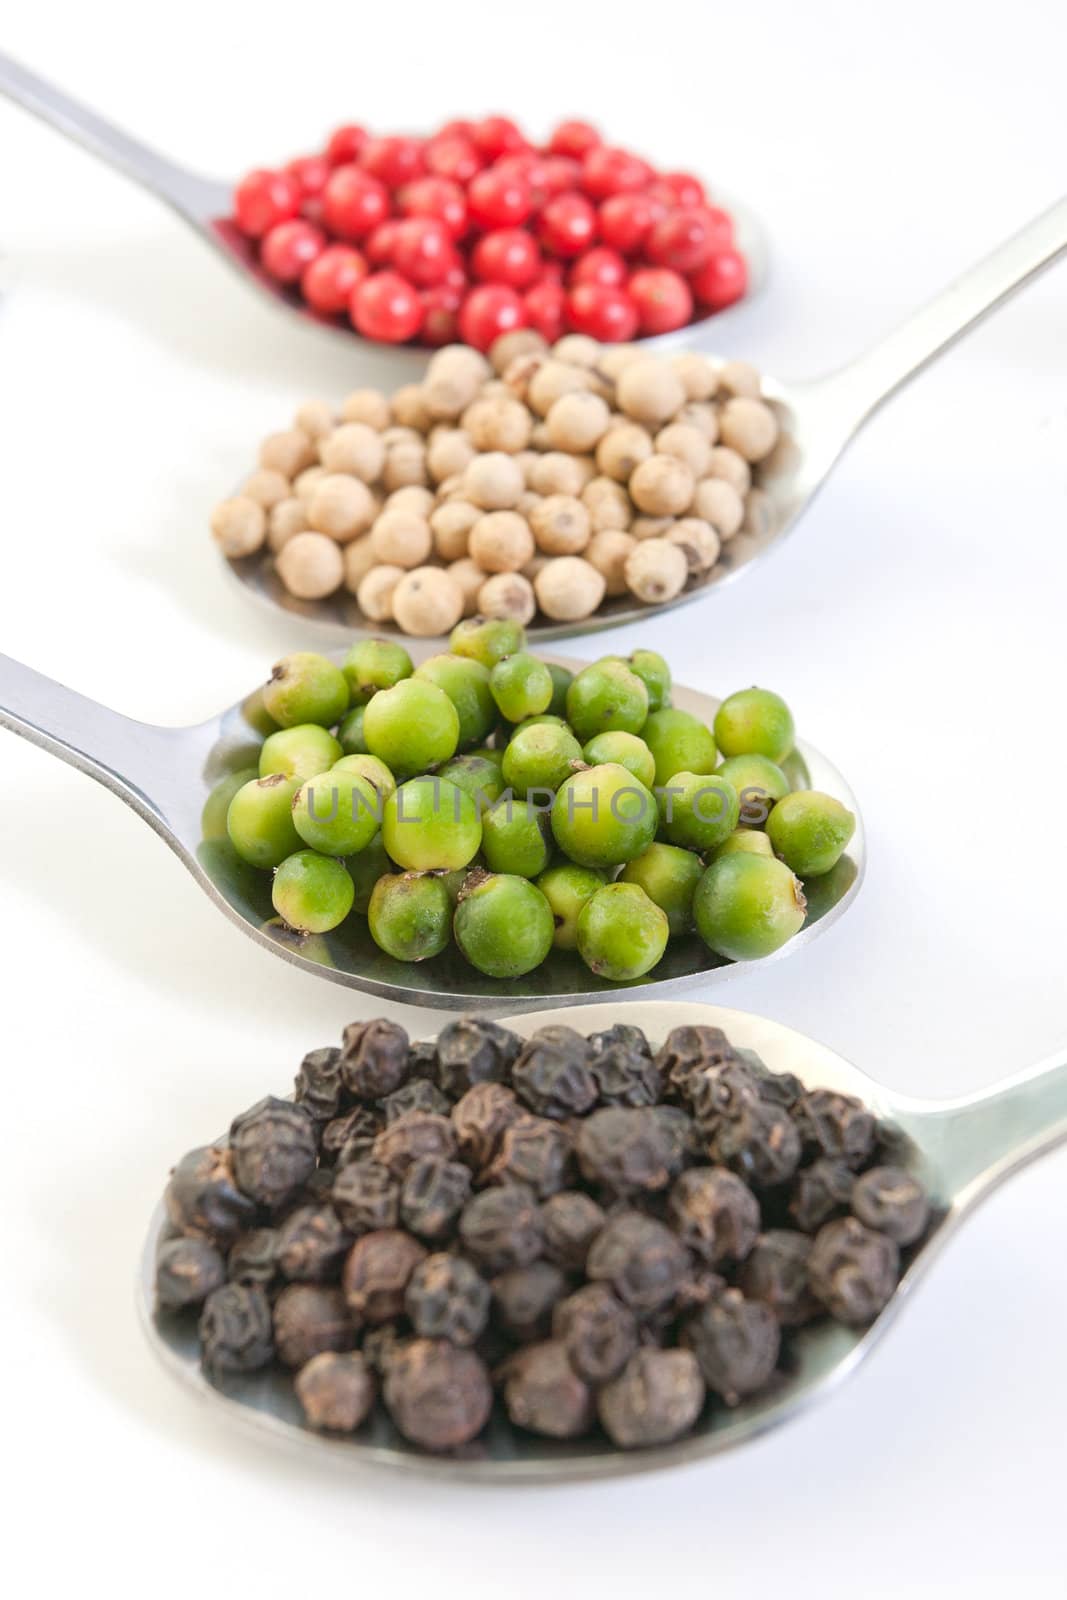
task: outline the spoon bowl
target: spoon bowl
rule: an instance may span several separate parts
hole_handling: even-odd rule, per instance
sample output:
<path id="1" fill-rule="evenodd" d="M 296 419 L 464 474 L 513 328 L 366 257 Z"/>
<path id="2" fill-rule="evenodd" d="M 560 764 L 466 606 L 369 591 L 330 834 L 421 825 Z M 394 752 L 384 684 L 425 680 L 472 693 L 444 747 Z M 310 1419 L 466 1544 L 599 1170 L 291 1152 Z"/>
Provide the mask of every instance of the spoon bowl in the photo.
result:
<path id="1" fill-rule="evenodd" d="M 616 1477 L 695 1462 L 739 1446 L 788 1421 L 831 1393 L 873 1352 L 964 1217 L 1005 1178 L 1044 1151 L 1067 1140 L 1067 1054 L 978 1096 L 952 1101 L 921 1101 L 883 1089 L 836 1052 L 778 1023 L 746 1013 L 697 1003 L 638 1001 L 626 1006 L 626 1016 L 658 1044 L 673 1027 L 699 1024 L 721 1027 L 734 1045 L 755 1050 L 773 1072 L 796 1074 L 809 1088 L 824 1087 L 856 1095 L 898 1132 L 901 1160 L 923 1181 L 933 1201 L 932 1222 L 924 1243 L 911 1252 L 897 1290 L 874 1324 L 857 1332 L 835 1324 L 812 1325 L 795 1333 L 789 1341 L 787 1362 L 776 1384 L 762 1395 L 733 1409 L 710 1404 L 694 1432 L 671 1445 L 632 1452 L 617 1451 L 602 1436 L 557 1443 L 520 1432 L 496 1411 L 485 1434 L 462 1454 L 438 1459 L 421 1453 L 401 1437 L 381 1411 L 357 1437 L 335 1439 L 305 1428 L 289 1377 L 273 1372 L 209 1382 L 200 1364 L 195 1322 L 157 1314 L 154 1301 L 155 1256 L 165 1219 L 161 1205 L 152 1221 L 143 1254 L 138 1285 L 138 1306 L 150 1345 L 169 1372 L 219 1416 L 299 1451 L 307 1458 L 347 1467 L 377 1466 L 485 1482 L 554 1484 L 570 1480 Z M 510 1016 L 507 1025 L 525 1037 L 546 1024 L 568 1024 L 596 1031 L 618 1022 L 619 1007 L 604 1003 L 576 1016 L 570 1008 Z"/>
<path id="2" fill-rule="evenodd" d="M 227 840 L 203 840 L 200 814 L 212 787 L 225 775 L 256 765 L 262 737 L 248 722 L 243 701 L 203 724 L 187 728 L 163 728 L 132 721 L 0 655 L 0 723 L 101 781 L 136 811 L 163 838 L 217 906 L 246 933 L 277 956 L 322 978 L 399 1003 L 480 1012 L 594 1002 L 609 994 L 678 991 L 695 983 L 719 983 L 759 963 L 726 963 L 707 949 L 696 935 L 671 942 L 662 961 L 647 978 L 623 986 L 595 977 L 576 954 L 552 951 L 546 963 L 524 977 L 505 981 L 484 976 L 452 950 L 430 961 L 407 965 L 388 956 L 371 940 L 364 919 L 353 917 L 331 934 L 301 937 L 280 923 L 272 908 L 270 876 L 239 859 Z M 847 853 L 830 873 L 806 881 L 807 921 L 798 934 L 766 962 L 801 949 L 845 912 L 861 886 L 866 856 L 863 827 L 855 797 L 837 769 L 811 745 L 799 740 L 789 772 L 799 787 L 811 787 L 833 795 L 857 815 L 856 830 Z M 710 723 L 720 702 L 699 691 L 675 685 L 673 703 Z M 576 671 L 587 663 L 555 656 L 559 664 Z"/>

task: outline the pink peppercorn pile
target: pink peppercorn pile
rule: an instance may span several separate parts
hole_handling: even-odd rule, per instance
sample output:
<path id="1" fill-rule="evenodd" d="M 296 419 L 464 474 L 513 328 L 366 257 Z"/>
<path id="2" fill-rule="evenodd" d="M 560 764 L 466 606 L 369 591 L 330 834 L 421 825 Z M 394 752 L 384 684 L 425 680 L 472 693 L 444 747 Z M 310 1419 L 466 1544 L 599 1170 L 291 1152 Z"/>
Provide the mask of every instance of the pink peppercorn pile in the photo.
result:
<path id="1" fill-rule="evenodd" d="M 536 146 L 505 116 L 488 116 L 479 121 L 451 121 L 429 137 L 373 136 L 356 124 L 337 128 L 322 153 L 295 159 L 279 170 L 257 169 L 243 179 L 233 197 L 236 225 L 257 246 L 262 269 L 327 319 L 348 318 L 359 333 L 375 341 L 440 346 L 461 340 L 484 351 L 503 333 L 530 327 L 552 342 L 570 330 L 608 343 L 665 333 L 726 308 L 747 292 L 747 265 L 735 244 L 732 217 L 709 201 L 699 180 L 684 172 L 660 172 L 632 152 L 606 145 L 592 125 L 574 119 L 560 123 L 544 146 Z"/>

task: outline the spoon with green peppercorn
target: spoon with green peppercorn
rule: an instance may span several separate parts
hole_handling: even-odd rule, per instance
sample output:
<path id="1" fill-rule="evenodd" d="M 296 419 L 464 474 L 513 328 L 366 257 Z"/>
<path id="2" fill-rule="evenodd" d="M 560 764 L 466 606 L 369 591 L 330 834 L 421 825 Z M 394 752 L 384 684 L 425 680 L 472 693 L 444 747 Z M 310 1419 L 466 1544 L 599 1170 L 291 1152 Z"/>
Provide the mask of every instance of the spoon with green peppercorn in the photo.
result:
<path id="1" fill-rule="evenodd" d="M 188 1281 L 169 1276 L 183 1257 L 186 1266 L 203 1275 L 194 1253 L 205 1243 L 197 1231 L 200 1209 L 216 1195 L 227 1227 L 246 1229 L 255 1207 L 234 1185 L 234 1175 L 248 1188 L 259 1169 L 275 1178 L 278 1170 L 262 1140 L 254 1153 L 258 1166 L 249 1177 L 250 1140 L 236 1152 L 236 1166 L 227 1166 L 219 1140 L 213 1150 L 193 1152 L 175 1173 L 198 1223 L 182 1242 L 180 1223 L 183 1206 L 172 1184 L 167 1216 L 161 1206 L 150 1229 L 142 1261 L 140 1308 L 149 1341 L 167 1369 L 217 1412 L 260 1434 L 295 1446 L 310 1457 L 353 1466 L 382 1465 L 417 1471 L 441 1471 L 485 1482 L 551 1482 L 621 1475 L 692 1462 L 743 1444 L 794 1417 L 818 1399 L 827 1397 L 874 1349 L 961 1221 L 997 1186 L 1036 1157 L 1067 1140 L 1067 1062 L 1061 1057 L 976 1095 L 949 1101 L 923 1101 L 882 1088 L 834 1051 L 779 1024 L 754 1015 L 695 1003 L 635 1002 L 626 1008 L 627 1024 L 619 1026 L 617 1005 L 594 1006 L 577 1017 L 570 1008 L 511 1016 L 496 1038 L 536 1041 L 540 1033 L 558 1050 L 560 1038 L 614 1052 L 615 1065 L 631 1071 L 630 1087 L 653 1074 L 652 1096 L 669 1090 L 688 1107 L 705 1133 L 715 1122 L 701 1119 L 700 1096 L 691 1089 L 707 1070 L 716 1081 L 716 1065 L 701 1069 L 700 1062 L 721 1063 L 722 1083 L 738 1082 L 735 1073 L 756 1070 L 778 1117 L 800 1130 L 802 1150 L 794 1150 L 786 1184 L 768 1190 L 757 1165 L 731 1163 L 732 1173 L 702 1163 L 727 1161 L 722 1144 L 692 1156 L 671 1190 L 665 1213 L 679 1236 L 699 1255 L 702 1238 L 686 1230 L 699 1221 L 700 1207 L 689 1202 L 704 1183 L 737 1190 L 756 1217 L 743 1243 L 736 1243 L 742 1215 L 735 1207 L 728 1221 L 727 1261 L 715 1265 L 734 1287 L 714 1279 L 709 1306 L 722 1306 L 718 1332 L 728 1323 L 726 1338 L 716 1341 L 716 1322 L 706 1318 L 690 1291 L 684 1284 L 669 1316 L 679 1320 L 665 1331 L 659 1313 L 646 1315 L 646 1342 L 631 1360 L 647 1378 L 658 1361 L 690 1363 L 693 1350 L 707 1383 L 708 1399 L 687 1416 L 669 1421 L 668 1443 L 646 1442 L 640 1436 L 663 1393 L 645 1390 L 649 1408 L 617 1413 L 625 1392 L 583 1366 L 578 1357 L 604 1365 L 611 1352 L 601 1323 L 588 1324 L 593 1343 L 574 1343 L 575 1324 L 606 1291 L 594 1283 L 575 1294 L 572 1285 L 551 1290 L 571 1297 L 557 1304 L 550 1343 L 517 1322 L 518 1367 L 537 1368 L 532 1388 L 519 1370 L 518 1395 L 509 1388 L 507 1357 L 494 1374 L 505 1388 L 487 1424 L 481 1409 L 468 1430 L 469 1444 L 435 1455 L 426 1453 L 425 1426 L 405 1415 L 402 1374 L 391 1387 L 387 1374 L 400 1349 L 415 1336 L 422 1357 L 450 1350 L 449 1345 L 427 1339 L 417 1322 L 424 1311 L 440 1307 L 440 1287 L 424 1302 L 408 1297 L 414 1331 L 401 1322 L 384 1328 L 373 1318 L 363 1340 L 363 1354 L 340 1358 L 369 1390 L 352 1418 L 331 1424 L 342 1432 L 314 1431 L 308 1422 L 323 1414 L 301 1401 L 302 1373 L 294 1389 L 292 1370 L 307 1354 L 291 1360 L 286 1347 L 302 1334 L 317 1341 L 316 1348 L 351 1348 L 332 1341 L 339 1290 L 324 1307 L 328 1323 L 304 1317 L 294 1328 L 288 1302 L 309 1291 L 284 1288 L 277 1304 L 286 1301 L 284 1319 L 274 1309 L 275 1336 L 286 1371 L 272 1361 L 268 1302 L 238 1285 L 264 1283 L 258 1233 L 243 1233 L 242 1257 L 255 1256 L 247 1267 L 230 1260 L 230 1287 L 222 1290 L 218 1313 L 197 1320 L 199 1307 L 225 1271 L 217 1252 L 210 1252 L 214 1276 L 193 1291 Z M 478 1090 L 488 1093 L 485 1116 L 474 1122 L 463 1110 L 472 1097 L 454 1077 L 459 1057 L 445 1054 L 445 1035 L 464 1028 L 479 1054 L 485 1047 L 476 1040 L 486 1024 L 450 1022 L 438 1040 L 410 1046 L 407 1069 L 420 1075 L 375 1112 L 366 1096 L 387 1086 L 364 1078 L 398 1066 L 390 1047 L 407 1039 L 394 1023 L 368 1023 L 346 1030 L 345 1051 L 316 1050 L 306 1060 L 297 1081 L 297 1105 L 267 1099 L 234 1124 L 234 1133 L 266 1118 L 278 1122 L 289 1112 L 299 1134 L 310 1140 L 311 1116 L 329 1117 L 332 1109 L 317 1096 L 331 1095 L 338 1059 L 357 1063 L 362 1107 L 340 1121 L 370 1144 L 376 1113 L 387 1127 L 369 1163 L 359 1154 L 323 1157 L 341 1164 L 345 1181 L 334 1178 L 338 1213 L 349 1221 L 354 1196 L 378 1205 L 382 1191 L 357 1185 L 359 1174 L 389 1178 L 377 1161 L 388 1159 L 385 1142 L 400 1150 L 405 1118 L 391 1119 L 391 1099 L 404 1100 L 396 1111 L 422 1104 L 438 1114 L 416 1119 L 410 1131 L 447 1129 L 449 1105 L 457 1125 L 484 1138 L 492 1132 L 490 1103 L 495 1095 L 502 1103 L 547 1085 L 532 1075 L 529 1046 L 503 1072 L 505 1081 L 481 1081 Z M 591 1280 L 607 1276 L 595 1258 L 609 1254 L 601 1243 L 614 1226 L 595 1202 L 596 1172 L 586 1167 L 598 1119 L 639 1119 L 650 1112 L 587 1109 L 583 1118 L 572 1127 L 586 1184 L 585 1196 L 572 1176 L 570 1194 L 556 1193 L 548 1204 L 580 1202 L 593 1221 L 586 1273 Z M 455 1284 L 458 1346 L 472 1342 L 484 1312 L 470 1290 L 477 1289 L 487 1300 L 488 1290 L 462 1255 L 433 1255 L 438 1282 L 441 1268 L 458 1261 L 473 1284 Z M 768 1307 L 778 1327 L 769 1363 L 755 1346 L 747 1347 L 742 1324 L 730 1322 L 739 1309 L 758 1311 L 766 1321 Z M 404 1242 L 413 1264 L 427 1253 L 407 1234 L 364 1231 L 384 1224 L 371 1221 L 354 1230 L 364 1236 L 353 1257 Z M 521 1197 L 530 1190 L 482 1187 L 472 1200 L 467 1179 L 458 1203 L 474 1209 L 496 1206 L 493 1197 L 514 1196 L 525 1228 L 531 1216 Z M 562 1343 L 597 1393 L 604 1432 L 591 1421 L 581 1383 L 574 1394 L 575 1373 L 559 1362 Z M 206 1375 L 202 1338 L 231 1340 L 229 1368 Z M 615 1293 L 636 1304 L 641 1293 L 659 1285 L 665 1265 L 662 1259 L 655 1275 L 614 1282 Z M 317 1259 L 347 1245 L 336 1240 L 337 1222 L 328 1205 L 317 1227 Z M 491 1280 L 499 1316 L 516 1315 L 507 1275 Z M 231 1320 L 242 1308 L 242 1297 L 258 1304 L 265 1322 L 254 1341 L 246 1320 Z M 295 1228 L 305 1235 L 311 1220 L 300 1189 L 293 1223 L 281 1225 L 288 1250 Z M 487 1239 L 460 1222 L 460 1236 L 478 1264 Z M 375 1370 L 386 1373 L 385 1408 L 372 1405 Z M 848 1180 L 838 1193 L 819 1171 L 830 1164 Z M 351 1043 L 362 1035 L 375 1035 L 373 1048 L 353 1057 Z M 314 1143 L 299 1151 L 301 1171 L 314 1160 Z M 547 1437 L 562 1421 L 573 1424 L 571 1437 Z M 666 1233 L 662 1224 L 647 1218 L 643 1225 L 652 1236 Z M 572 1031 L 578 1021 L 594 1031 L 587 1042 Z M 564 1137 L 562 1123 L 536 1118 L 548 1130 Z M 546 1249 L 558 1240 L 545 1215 Z M 458 1347 L 452 1354 L 470 1364 L 473 1353 Z M 191 1162 L 200 1164 L 190 1184 L 183 1174 Z M 282 1269 L 283 1278 L 299 1278 L 304 1268 Z M 678 1106 L 661 1106 L 666 1116 L 682 1117 Z M 343 1279 L 352 1306 L 352 1269 Z M 765 1152 L 773 1165 L 780 1160 L 781 1148 Z M 641 1198 L 659 1215 L 652 1191 Z M 625 1216 L 642 1226 L 640 1213 L 631 1209 Z M 332 1357 L 325 1357 L 322 1379 L 326 1382 Z M 552 1082 L 575 1087 L 573 1075 Z M 753 1376 L 753 1361 L 763 1364 L 762 1376 Z M 541 1265 L 541 1276 L 552 1278 L 551 1265 Z M 533 1410 L 520 1409 L 516 1399 L 532 1402 Z M 331 1122 L 320 1138 L 329 1147 Z M 369 1138 L 362 1132 L 365 1120 L 372 1126 Z M 677 1075 L 677 1065 L 697 1078 Z M 359 1305 L 366 1280 L 359 1278 Z M 325 1403 L 329 1385 L 316 1398 Z M 598 1077 L 603 1092 L 609 1078 Z M 417 1229 L 426 1221 L 411 1217 Z M 319 1192 L 330 1194 L 329 1182 Z"/>
<path id="2" fill-rule="evenodd" d="M 259 691 L 203 724 L 187 728 L 163 728 L 130 720 L 5 657 L 0 656 L 0 723 L 101 782 L 134 809 L 167 843 L 222 912 L 270 952 L 320 977 L 402 1003 L 458 1010 L 499 1010 L 521 1002 L 529 1007 L 593 1001 L 620 985 L 591 971 L 574 949 L 551 949 L 546 959 L 517 977 L 475 969 L 453 944 L 428 959 L 400 961 L 374 941 L 363 914 L 349 916 L 330 932 L 297 934 L 279 914 L 306 891 L 310 875 L 332 880 L 310 888 L 351 902 L 352 884 L 334 856 L 299 850 L 300 840 L 257 866 L 237 854 L 227 835 L 227 819 L 239 790 L 256 790 L 265 733 L 277 741 L 293 737 L 332 748 L 338 743 L 324 727 L 289 728 L 271 735 Z M 865 865 L 865 842 L 856 802 L 840 772 L 813 746 L 799 740 L 787 761 L 794 789 L 816 791 L 855 819 L 855 832 L 831 869 L 800 873 L 799 930 L 773 955 L 737 950 L 750 959 L 732 961 L 715 954 L 694 931 L 672 938 L 654 970 L 626 985 L 629 995 L 639 987 L 675 992 L 696 982 L 722 982 L 740 968 L 800 948 L 842 915 L 858 892 Z M 699 719 L 705 741 L 720 702 L 695 690 L 674 686 L 674 709 L 663 717 Z M 377 838 L 350 862 L 373 865 L 374 879 L 391 871 Z M 327 770 L 340 751 L 313 752 L 308 774 Z M 287 779 L 274 777 L 285 804 L 277 824 L 291 830 Z M 523 888 L 540 902 L 527 880 L 500 873 L 494 883 Z M 432 688 L 420 670 L 398 685 L 422 692 Z M 551 658 L 567 677 L 587 664 Z M 488 896 L 478 896 L 478 914 L 484 924 L 490 915 Z M 365 791 L 366 774 L 346 777 L 349 788 Z M 285 857 L 284 870 L 272 881 L 269 870 Z M 392 804 L 386 800 L 384 835 L 388 835 Z M 779 862 L 774 869 L 794 881 Z"/>

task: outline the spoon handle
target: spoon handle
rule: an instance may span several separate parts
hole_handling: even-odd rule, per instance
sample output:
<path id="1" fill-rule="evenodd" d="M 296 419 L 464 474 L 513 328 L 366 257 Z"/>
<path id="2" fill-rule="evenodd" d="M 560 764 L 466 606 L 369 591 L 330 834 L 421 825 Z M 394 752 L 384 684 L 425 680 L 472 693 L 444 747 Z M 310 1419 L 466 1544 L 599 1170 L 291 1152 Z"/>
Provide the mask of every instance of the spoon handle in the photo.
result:
<path id="1" fill-rule="evenodd" d="M 131 806 L 154 826 L 170 829 L 159 797 L 166 792 L 168 775 L 174 770 L 176 732 L 129 719 L 6 656 L 0 655 L 0 724 L 99 781 Z"/>
<path id="2" fill-rule="evenodd" d="M 0 52 L 0 92 L 114 168 L 137 181 L 188 218 L 201 223 L 225 211 L 225 186 L 193 173 L 166 159 L 39 77 L 8 56 Z"/>
<path id="3" fill-rule="evenodd" d="M 1053 205 L 948 286 L 941 293 L 868 352 L 810 386 L 810 392 L 833 403 L 852 433 L 889 397 L 998 306 L 1067 251 L 1067 197 Z"/>

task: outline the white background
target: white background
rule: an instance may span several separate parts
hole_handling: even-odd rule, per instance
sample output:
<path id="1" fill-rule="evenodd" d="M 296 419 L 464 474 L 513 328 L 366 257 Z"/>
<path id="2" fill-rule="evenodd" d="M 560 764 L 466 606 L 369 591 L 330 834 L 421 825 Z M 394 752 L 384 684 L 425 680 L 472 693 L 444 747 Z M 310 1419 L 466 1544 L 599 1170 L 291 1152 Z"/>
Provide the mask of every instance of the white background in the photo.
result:
<path id="1" fill-rule="evenodd" d="M 267 1089 L 285 1090 L 302 1052 L 379 1007 L 276 962 L 224 922 L 157 839 L 110 795 L 25 743 L 0 734 L 4 1105 L 0 1173 L 4 1265 L 0 1352 L 9 1521 L 3 1560 L 17 1593 L 102 1586 L 117 1594 L 340 1592 L 485 1597 L 669 1592 L 848 1596 L 1062 1594 L 1066 1157 L 1045 1159 L 975 1217 L 870 1366 L 827 1407 L 731 1459 L 620 1485 L 509 1493 L 320 1471 L 229 1434 L 158 1372 L 136 1326 L 131 1289 L 141 1234 L 170 1162 Z M 814 947 L 716 993 L 818 1036 L 891 1085 L 930 1095 L 974 1089 L 1065 1045 L 1063 603 L 1067 573 L 1067 267 L 1060 266 L 990 321 L 873 421 L 797 534 L 769 562 L 704 605 L 611 641 L 666 645 L 678 678 L 720 692 L 757 680 L 787 693 L 805 735 L 834 757 L 862 800 L 871 844 L 869 881 L 850 915 Z M 722 327 L 721 346 L 785 377 L 811 375 L 856 353 L 1063 189 L 1065 13 L 1054 0 L 994 4 L 765 0 L 760 4 L 353 4 L 45 3 L 6 8 L 4 47 L 189 165 L 222 175 L 295 154 L 352 117 L 384 130 L 501 108 L 543 132 L 559 114 L 584 114 L 664 163 L 696 167 L 745 198 L 769 223 L 775 272 L 764 297 Z M 0 248 L 10 292 L 0 309 L 0 648 L 136 717 L 191 722 L 238 698 L 300 634 L 246 608 L 224 583 L 205 533 L 208 509 L 249 464 L 255 442 L 311 393 L 337 398 L 361 379 L 351 354 L 292 326 L 244 289 L 164 208 L 18 111 L 0 103 Z M 406 1014 L 413 1033 L 432 1030 L 432 1015 Z"/>

